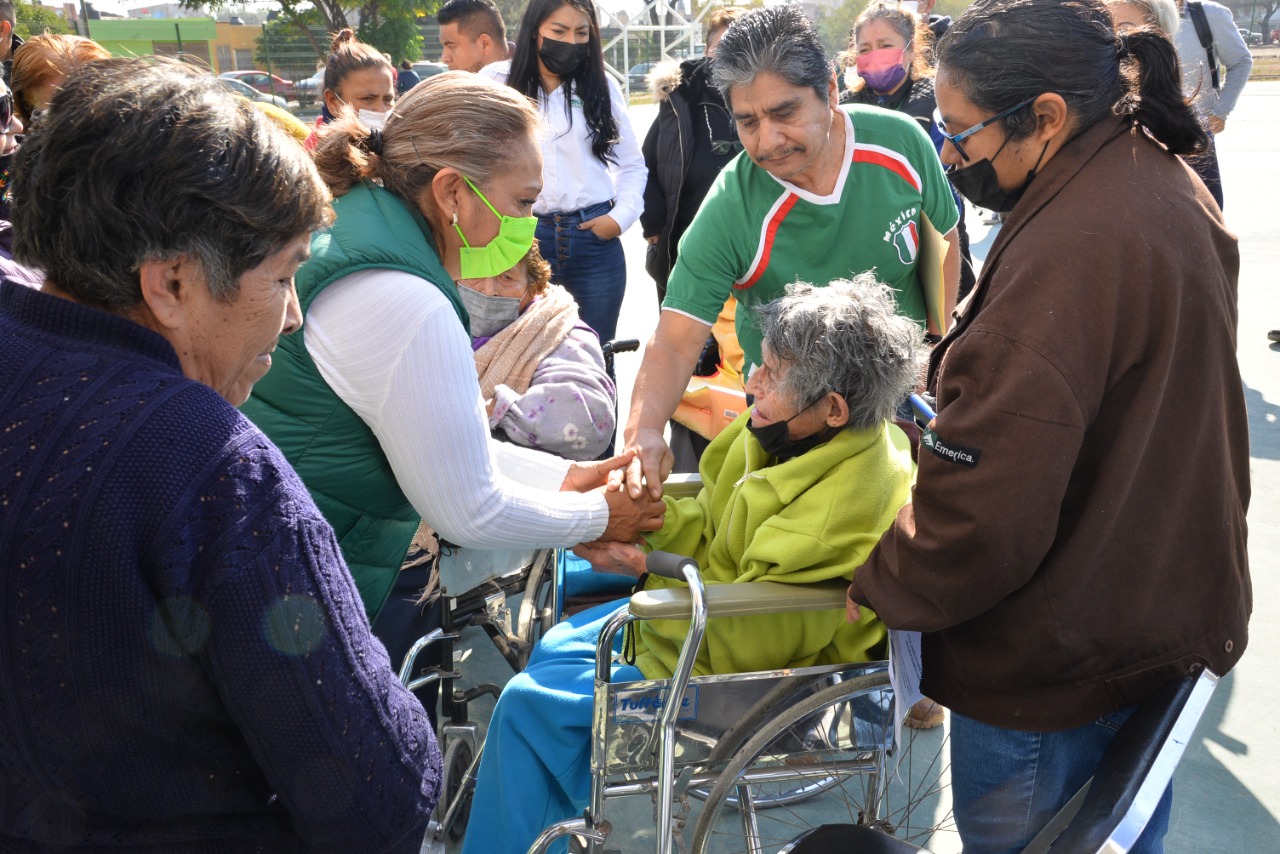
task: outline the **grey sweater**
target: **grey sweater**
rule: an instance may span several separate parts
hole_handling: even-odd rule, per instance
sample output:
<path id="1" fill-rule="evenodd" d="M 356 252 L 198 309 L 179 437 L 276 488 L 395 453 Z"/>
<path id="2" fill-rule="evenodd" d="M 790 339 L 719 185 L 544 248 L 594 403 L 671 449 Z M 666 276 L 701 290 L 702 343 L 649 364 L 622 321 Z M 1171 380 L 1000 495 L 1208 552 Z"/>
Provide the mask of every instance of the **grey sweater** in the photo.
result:
<path id="1" fill-rule="evenodd" d="M 1230 10 L 1211 0 L 1201 0 L 1213 38 L 1214 51 L 1225 72 L 1219 71 L 1221 90 L 1214 91 L 1206 50 L 1201 44 L 1194 24 L 1184 4 L 1181 10 L 1181 23 L 1174 38 L 1181 65 L 1184 92 L 1190 97 L 1194 95 L 1194 104 L 1201 117 L 1215 115 L 1225 120 L 1234 108 L 1250 75 L 1253 63 L 1252 57 L 1237 28 Z"/>

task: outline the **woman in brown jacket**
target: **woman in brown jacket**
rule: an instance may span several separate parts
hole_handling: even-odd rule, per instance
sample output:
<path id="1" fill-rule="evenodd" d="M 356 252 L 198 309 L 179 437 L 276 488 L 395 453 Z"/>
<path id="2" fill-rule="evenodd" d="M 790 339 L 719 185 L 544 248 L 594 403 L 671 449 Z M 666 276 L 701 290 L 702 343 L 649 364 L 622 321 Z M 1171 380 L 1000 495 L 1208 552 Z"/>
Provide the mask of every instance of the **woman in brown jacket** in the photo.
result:
<path id="1" fill-rule="evenodd" d="M 957 188 L 978 206 L 1009 212 L 969 304 L 931 358 L 930 377 L 940 413 L 924 435 L 914 496 L 850 586 L 850 612 L 870 605 L 890 627 L 924 631 L 924 692 L 953 710 L 952 767 L 956 820 L 967 852 L 1018 851 L 1093 772 L 1114 731 L 1138 703 L 1164 684 L 1207 667 L 1221 675 L 1235 665 L 1246 644 L 1251 601 L 1245 524 L 1249 489 L 1247 417 L 1235 355 L 1238 251 L 1206 189 L 1176 154 L 1193 154 L 1206 144 L 1205 133 L 1180 96 L 1175 55 L 1167 40 L 1151 29 L 1116 36 L 1101 0 L 979 0 L 939 43 L 936 94 L 947 140 L 942 152 Z M 1168 791 L 1134 851 L 1160 851 L 1172 795 Z"/>

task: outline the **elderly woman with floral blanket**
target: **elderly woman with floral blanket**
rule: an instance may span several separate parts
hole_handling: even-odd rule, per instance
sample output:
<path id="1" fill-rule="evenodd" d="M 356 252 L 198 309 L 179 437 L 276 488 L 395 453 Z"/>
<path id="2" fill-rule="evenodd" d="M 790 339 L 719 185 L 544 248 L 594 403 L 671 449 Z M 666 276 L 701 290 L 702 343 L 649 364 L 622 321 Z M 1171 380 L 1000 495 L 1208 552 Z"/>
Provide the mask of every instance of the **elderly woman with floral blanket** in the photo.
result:
<path id="1" fill-rule="evenodd" d="M 535 244 L 518 265 L 496 277 L 461 281 L 459 293 L 470 315 L 477 370 L 491 429 L 518 444 L 575 460 L 591 460 L 600 456 L 610 444 L 615 428 L 616 387 L 606 370 L 598 336 L 580 320 L 575 300 L 563 287 L 549 284 L 550 268 Z"/>

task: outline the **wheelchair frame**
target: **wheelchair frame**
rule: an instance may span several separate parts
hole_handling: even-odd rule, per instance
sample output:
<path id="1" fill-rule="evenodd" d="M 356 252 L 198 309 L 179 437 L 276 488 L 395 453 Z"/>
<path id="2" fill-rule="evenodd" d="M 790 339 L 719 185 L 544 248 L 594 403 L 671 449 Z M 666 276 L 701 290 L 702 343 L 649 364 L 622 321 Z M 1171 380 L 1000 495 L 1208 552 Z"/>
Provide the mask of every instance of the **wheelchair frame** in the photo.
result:
<path id="1" fill-rule="evenodd" d="M 817 748 L 800 746 L 789 759 L 837 750 L 847 756 L 822 765 L 816 774 L 812 767 L 782 765 L 747 773 L 742 779 L 752 784 L 798 781 L 802 787 L 784 795 L 798 799 L 826 790 L 829 775 L 864 776 L 869 784 L 864 808 L 870 822 L 888 830 L 880 820 L 880 798 L 894 774 L 885 763 L 893 752 L 892 696 L 885 662 L 783 669 L 740 674 L 690 677 L 708 617 L 844 608 L 844 584 L 790 585 L 769 582 L 705 587 L 693 560 L 655 552 L 649 561 L 650 572 L 684 578 L 689 589 L 639 592 L 608 620 L 597 643 L 591 765 L 593 779 L 589 806 L 583 816 L 552 824 L 530 846 L 530 854 L 544 851 L 554 840 L 571 834 L 583 838 L 592 854 L 603 851 L 612 828 L 606 816 L 606 800 L 625 795 L 652 794 L 658 854 L 669 854 L 676 845 L 685 850 L 682 831 L 688 816 L 688 795 L 709 786 L 703 815 L 730 803 L 735 790 L 749 851 L 761 850 L 755 799 L 737 776 L 725 779 L 725 770 L 752 763 L 757 756 L 742 757 L 779 716 L 798 708 L 850 708 L 850 699 L 877 713 L 868 719 L 851 710 L 841 735 Z M 610 678 L 615 636 L 628 625 L 642 619 L 688 619 L 689 629 L 672 679 L 613 683 Z M 700 854 L 708 848 L 710 831 L 700 819 L 691 850 Z M 694 719 L 683 727 L 676 726 L 684 718 Z"/>
<path id="2" fill-rule="evenodd" d="M 522 670 L 536 641 L 562 610 L 560 585 L 555 581 L 558 550 L 484 551 L 453 548 L 441 554 L 438 567 L 440 591 L 441 627 L 418 639 L 405 655 L 398 676 L 411 692 L 433 682 L 441 683 L 439 736 L 445 779 L 437 815 L 428 829 L 428 841 L 441 842 L 446 834 L 457 837 L 456 829 L 469 810 L 469 788 L 473 783 L 480 756 L 478 725 L 469 718 L 469 702 L 487 694 L 497 699 L 502 687 L 492 683 L 479 683 L 464 690 L 454 686 L 463 676 L 454 666 L 455 643 L 466 626 L 480 626 L 515 672 Z M 443 663 L 414 679 L 415 662 L 421 652 L 438 643 Z M 513 617 L 507 597 L 519 594 L 522 598 Z"/>

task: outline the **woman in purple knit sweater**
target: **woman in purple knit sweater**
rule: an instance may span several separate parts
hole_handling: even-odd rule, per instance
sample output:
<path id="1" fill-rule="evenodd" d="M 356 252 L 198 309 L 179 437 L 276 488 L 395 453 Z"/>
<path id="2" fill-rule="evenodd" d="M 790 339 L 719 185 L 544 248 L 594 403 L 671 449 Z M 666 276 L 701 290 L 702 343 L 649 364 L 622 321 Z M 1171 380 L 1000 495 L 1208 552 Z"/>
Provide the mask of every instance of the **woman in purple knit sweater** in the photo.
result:
<path id="1" fill-rule="evenodd" d="M 164 60 L 110 59 L 88 65 L 68 79 L 20 153 L 15 188 L 15 256 L 47 271 L 43 290 L 0 282 L 0 673 L 0 851 L 73 848 L 183 851 L 417 851 L 439 788 L 439 757 L 426 713 L 396 680 L 382 646 L 375 642 L 330 528 L 279 451 L 234 409 L 267 370 L 278 337 L 301 326 L 292 276 L 308 251 L 310 233 L 330 220 L 328 193 L 301 147 L 206 75 Z"/>

